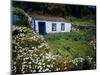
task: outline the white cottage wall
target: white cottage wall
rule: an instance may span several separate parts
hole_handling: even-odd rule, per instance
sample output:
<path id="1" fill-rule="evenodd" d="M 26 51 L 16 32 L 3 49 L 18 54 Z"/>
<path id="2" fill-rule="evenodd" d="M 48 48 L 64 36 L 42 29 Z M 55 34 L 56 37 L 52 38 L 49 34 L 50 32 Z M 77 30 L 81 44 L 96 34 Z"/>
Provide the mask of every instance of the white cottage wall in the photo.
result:
<path id="1" fill-rule="evenodd" d="M 35 24 L 36 32 L 39 32 L 38 27 L 38 20 L 35 20 Z"/>
<path id="2" fill-rule="evenodd" d="M 70 32 L 71 30 L 71 23 L 62 22 L 58 22 L 46 21 L 46 29 L 47 33 L 51 33 L 64 32 Z M 52 31 L 52 23 L 56 23 L 56 31 Z M 64 23 L 65 25 L 65 30 L 63 31 L 61 31 L 61 24 Z"/>
<path id="3" fill-rule="evenodd" d="M 43 20 L 35 20 L 36 32 L 39 32 L 38 26 L 38 22 L 45 22 L 46 24 L 46 31 L 47 33 L 51 33 L 64 32 L 70 32 L 71 30 L 71 23 L 61 22 L 56 22 Z M 52 23 L 56 23 L 56 31 L 52 31 Z M 65 25 L 65 30 L 63 31 L 61 31 L 61 23 L 64 23 Z"/>
<path id="4" fill-rule="evenodd" d="M 71 30 L 71 23 L 65 23 L 65 28 L 66 32 L 70 32 Z"/>

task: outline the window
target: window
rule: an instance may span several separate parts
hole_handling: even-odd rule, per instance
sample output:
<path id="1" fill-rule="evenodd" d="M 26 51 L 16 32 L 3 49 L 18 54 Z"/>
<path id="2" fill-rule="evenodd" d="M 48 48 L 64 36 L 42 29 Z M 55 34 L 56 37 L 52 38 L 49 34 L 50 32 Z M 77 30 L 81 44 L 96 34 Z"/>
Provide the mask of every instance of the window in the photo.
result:
<path id="1" fill-rule="evenodd" d="M 17 15 L 13 14 L 12 18 L 12 22 L 14 25 L 17 24 L 18 21 L 20 21 L 20 19 L 19 15 Z"/>
<path id="2" fill-rule="evenodd" d="M 52 23 L 52 31 L 56 31 L 56 23 Z"/>
<path id="3" fill-rule="evenodd" d="M 65 24 L 63 22 L 61 25 L 61 31 L 64 31 L 65 29 Z"/>

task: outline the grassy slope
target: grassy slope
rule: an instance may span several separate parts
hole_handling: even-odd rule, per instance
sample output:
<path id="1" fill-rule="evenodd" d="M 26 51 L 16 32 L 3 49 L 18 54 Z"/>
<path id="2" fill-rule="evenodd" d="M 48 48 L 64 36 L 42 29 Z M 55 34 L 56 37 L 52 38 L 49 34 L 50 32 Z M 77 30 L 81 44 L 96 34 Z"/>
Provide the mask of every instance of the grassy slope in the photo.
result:
<path id="1" fill-rule="evenodd" d="M 75 41 L 69 40 L 62 39 L 58 40 L 48 41 L 49 44 L 55 51 L 56 49 L 58 53 L 64 56 L 70 56 L 77 57 L 81 56 L 84 57 L 89 55 L 88 52 L 90 52 L 91 48 L 91 47 L 88 46 L 86 42 L 85 44 L 84 41 Z M 66 48 L 71 48 L 69 50 Z"/>
<path id="2" fill-rule="evenodd" d="M 56 50 L 56 53 L 61 55 L 64 56 L 76 57 L 80 57 L 81 55 L 81 57 L 92 56 L 93 54 L 93 50 L 89 44 L 89 42 L 88 41 L 79 39 L 80 40 L 75 40 L 72 38 L 77 34 L 74 33 L 66 33 L 58 34 L 60 33 L 56 33 L 53 35 L 54 34 L 49 34 L 46 36 L 45 37 L 45 38 L 48 43 L 50 47 L 51 45 L 51 47 L 55 52 Z M 81 36 L 79 35 L 76 37 L 74 38 L 78 38 Z M 63 36 L 63 38 L 60 37 Z M 65 38 L 68 37 L 68 39 Z M 74 35 L 72 34 L 76 34 Z M 83 37 L 82 35 L 81 37 Z M 61 36 L 58 36 L 59 35 Z M 72 35 L 74 36 L 71 36 Z"/>

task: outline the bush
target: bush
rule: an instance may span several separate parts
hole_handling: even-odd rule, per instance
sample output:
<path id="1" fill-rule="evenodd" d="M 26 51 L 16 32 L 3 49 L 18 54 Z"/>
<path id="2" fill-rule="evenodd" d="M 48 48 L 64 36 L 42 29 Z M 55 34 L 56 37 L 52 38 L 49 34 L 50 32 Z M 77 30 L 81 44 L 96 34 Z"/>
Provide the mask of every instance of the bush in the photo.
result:
<path id="1" fill-rule="evenodd" d="M 96 67 L 96 66 L 95 63 L 96 65 L 95 61 L 92 60 L 94 59 L 88 56 L 85 58 L 79 57 L 74 59 L 70 61 L 70 65 L 74 67 L 71 68 L 71 70 L 86 70 L 95 69 Z"/>
<path id="2" fill-rule="evenodd" d="M 23 10 L 20 8 L 14 8 L 13 6 L 12 10 L 12 14 L 13 12 L 12 16 L 16 15 L 17 17 L 17 19 L 15 19 L 15 26 L 22 26 L 31 27 L 32 26 L 31 19 L 27 13 Z"/>
<path id="3" fill-rule="evenodd" d="M 17 21 L 16 26 L 23 26 L 30 27 L 30 26 L 27 20 L 25 19 Z"/>
<path id="4" fill-rule="evenodd" d="M 12 29 L 13 30 L 12 34 L 13 32 L 12 43 L 12 72 L 15 73 L 30 73 L 43 72 L 60 71 L 78 70 L 87 69 L 94 69 L 96 68 L 95 61 L 92 60 L 94 59 L 90 57 L 84 58 L 80 57 L 76 57 L 78 58 L 69 56 L 64 57 L 58 54 L 54 54 L 53 52 L 46 42 L 42 36 L 33 32 L 33 29 L 26 27 L 17 26 Z M 74 40 L 75 37 L 76 37 L 78 40 L 79 38 L 78 36 L 81 34 L 77 33 L 62 33 L 64 34 L 60 33 L 56 34 L 55 33 L 53 34 L 43 36 L 48 40 L 47 39 L 54 41 L 55 39 L 59 40 L 61 38 L 65 39 L 66 38 L 73 40 Z M 70 46 L 65 46 L 65 49 L 69 51 L 70 53 Z M 77 53 L 76 51 L 76 55 L 78 55 Z M 76 36 L 74 37 L 72 36 Z M 64 39 L 63 41 L 65 41 Z"/>

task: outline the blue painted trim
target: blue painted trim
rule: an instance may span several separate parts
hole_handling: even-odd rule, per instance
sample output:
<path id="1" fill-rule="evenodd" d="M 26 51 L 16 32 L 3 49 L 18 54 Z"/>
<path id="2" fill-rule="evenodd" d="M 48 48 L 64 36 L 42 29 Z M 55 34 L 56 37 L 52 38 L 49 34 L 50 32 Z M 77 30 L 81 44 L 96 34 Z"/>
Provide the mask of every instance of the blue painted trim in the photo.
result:
<path id="1" fill-rule="evenodd" d="M 36 26 L 35 19 L 33 20 L 34 22 L 33 21 L 34 28 L 34 32 L 36 32 Z"/>
<path id="2" fill-rule="evenodd" d="M 45 23 L 45 34 L 43 35 L 46 35 L 47 34 L 46 29 L 46 21 L 44 21 Z"/>

